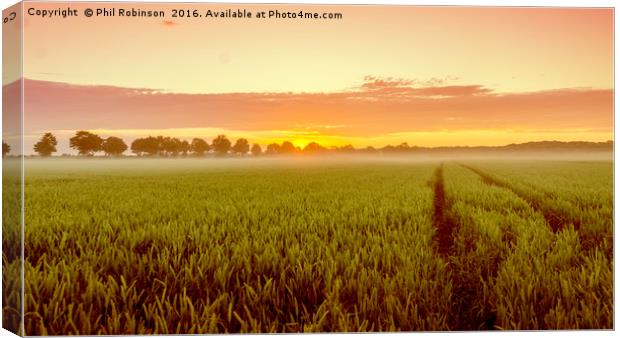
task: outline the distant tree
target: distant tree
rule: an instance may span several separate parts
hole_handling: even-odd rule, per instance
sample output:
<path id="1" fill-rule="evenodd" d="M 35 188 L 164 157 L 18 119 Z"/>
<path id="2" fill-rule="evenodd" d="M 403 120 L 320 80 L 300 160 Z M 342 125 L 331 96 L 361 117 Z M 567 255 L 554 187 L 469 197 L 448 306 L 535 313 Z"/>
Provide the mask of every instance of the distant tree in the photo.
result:
<path id="1" fill-rule="evenodd" d="M 386 152 L 384 153 L 389 153 L 397 151 L 398 149 L 397 147 L 390 145 L 388 145 L 382 148 L 381 147 L 381 151 Z"/>
<path id="2" fill-rule="evenodd" d="M 175 145 L 173 139 L 169 137 L 158 136 L 157 138 L 159 151 L 159 155 L 161 156 L 165 156 L 172 155 L 172 153 L 176 151 L 175 149 Z"/>
<path id="3" fill-rule="evenodd" d="M 155 137 L 150 136 L 144 139 L 144 151 L 147 155 L 152 156 L 163 153 L 163 149 L 162 144 L 163 137 L 159 136 Z"/>
<path id="4" fill-rule="evenodd" d="M 175 157 L 179 155 L 182 151 L 182 141 L 176 138 L 166 137 L 158 137 L 158 141 L 160 142 L 160 149 L 163 150 L 162 155 Z"/>
<path id="5" fill-rule="evenodd" d="M 209 144 L 204 140 L 199 138 L 194 138 L 191 143 L 190 148 L 194 155 L 198 156 L 202 156 L 211 149 L 210 148 Z"/>
<path id="6" fill-rule="evenodd" d="M 262 153 L 262 149 L 259 144 L 253 144 L 251 151 L 252 155 L 256 156 L 260 156 Z"/>
<path id="7" fill-rule="evenodd" d="M 153 156 L 158 154 L 160 150 L 159 149 L 159 139 L 154 137 L 150 136 L 146 138 L 139 138 L 134 140 L 131 144 L 131 151 L 139 156 Z"/>
<path id="8" fill-rule="evenodd" d="M 2 156 L 4 157 L 10 152 L 11 148 L 7 143 L 3 141 L 2 144 Z"/>
<path id="9" fill-rule="evenodd" d="M 129 148 L 122 139 L 117 137 L 109 137 L 103 141 L 101 147 L 104 152 L 107 156 L 121 156 L 123 152 L 124 152 Z"/>
<path id="10" fill-rule="evenodd" d="M 365 148 L 360 150 L 362 152 L 368 154 L 374 154 L 378 153 L 378 150 L 375 148 L 371 146 L 369 146 Z"/>
<path id="11" fill-rule="evenodd" d="M 54 135 L 50 133 L 45 133 L 39 141 L 33 147 L 34 151 L 38 153 L 42 157 L 49 157 L 54 152 L 56 152 L 57 141 Z"/>
<path id="12" fill-rule="evenodd" d="M 146 138 L 140 138 L 133 141 L 131 145 L 131 149 L 136 155 L 141 156 L 146 156 L 165 155 L 162 144 L 164 139 L 162 136 L 154 137 L 150 136 Z"/>
<path id="13" fill-rule="evenodd" d="M 86 156 L 93 156 L 95 152 L 102 151 L 102 146 L 103 140 L 98 135 L 91 133 L 87 131 L 78 131 L 74 137 L 70 138 L 70 147 L 74 149 L 78 150 L 79 155 Z"/>
<path id="14" fill-rule="evenodd" d="M 242 156 L 247 154 L 250 149 L 249 143 L 247 139 L 243 138 L 241 138 L 237 140 L 232 148 L 232 150 L 234 153 L 242 155 Z"/>
<path id="15" fill-rule="evenodd" d="M 155 147 L 157 150 L 155 154 L 159 155 L 160 156 L 166 156 L 166 138 L 162 136 L 156 136 L 158 137 L 150 138 L 152 137 L 147 138 L 147 139 L 151 146 Z"/>
<path id="16" fill-rule="evenodd" d="M 189 142 L 185 140 L 181 140 L 180 144 L 179 145 L 179 150 L 182 156 L 187 156 L 187 155 L 190 150 L 190 146 Z"/>
<path id="17" fill-rule="evenodd" d="M 145 139 L 143 138 L 137 138 L 139 139 L 135 139 L 131 144 L 131 151 L 138 156 L 142 156 L 145 152 Z"/>
<path id="18" fill-rule="evenodd" d="M 328 151 L 326 150 L 328 149 L 315 142 L 310 142 L 304 147 L 303 152 L 306 153 L 311 154 L 315 154 L 324 152 Z"/>
<path id="19" fill-rule="evenodd" d="M 286 141 L 284 142 L 283 142 L 280 148 L 280 153 L 285 154 L 291 154 L 296 152 L 296 148 L 295 147 L 291 142 L 287 141 Z"/>
<path id="20" fill-rule="evenodd" d="M 351 153 L 355 152 L 355 148 L 351 145 L 347 145 L 340 147 L 338 150 L 343 153 Z"/>
<path id="21" fill-rule="evenodd" d="M 219 156 L 223 156 L 227 154 L 230 150 L 231 148 L 231 144 L 230 140 L 227 139 L 225 135 L 218 135 L 217 138 L 212 141 L 212 146 L 214 150 Z"/>
<path id="22" fill-rule="evenodd" d="M 269 144 L 266 149 L 265 154 L 272 155 L 279 154 L 280 152 L 280 145 L 276 143 L 271 143 L 273 144 Z"/>

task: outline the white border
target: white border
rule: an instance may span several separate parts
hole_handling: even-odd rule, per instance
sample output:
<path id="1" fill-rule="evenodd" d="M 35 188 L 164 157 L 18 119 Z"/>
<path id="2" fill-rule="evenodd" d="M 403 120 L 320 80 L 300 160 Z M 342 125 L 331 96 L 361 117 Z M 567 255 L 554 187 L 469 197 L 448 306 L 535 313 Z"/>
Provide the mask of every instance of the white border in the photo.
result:
<path id="1" fill-rule="evenodd" d="M 329 4 L 334 5 L 347 4 L 398 5 L 466 6 L 527 6 L 544 7 L 548 6 L 567 7 L 599 7 L 616 8 L 616 1 L 608 0 L 488 0 L 393 0 L 386 1 L 372 0 L 317 0 L 307 1 L 291 0 L 287 1 L 277 0 L 238 0 L 234 1 L 228 0 L 203 1 L 209 3 L 249 3 L 300 4 Z M 498 335 L 511 338 L 525 335 L 529 337 L 541 337 L 551 335 L 560 335 L 568 338 L 598 336 L 615 336 L 615 331 L 577 331 L 513 332 L 475 332 L 445 333 L 441 332 L 435 333 L 363 333 L 367 337 L 438 337 L 476 337 L 480 335 Z M 616 307 L 618 303 L 618 296 L 617 292 L 618 282 L 614 272 L 614 328 L 617 324 L 619 317 Z M 308 337 L 351 337 L 351 334 L 303 334 Z M 614 184 L 614 220 L 618 219 L 619 213 L 615 197 L 620 189 Z M 174 3 L 193 2 L 201 1 L 186 1 L 152 0 L 146 1 L 128 0 L 122 2 L 170 2 Z M 2 10 L 18 2 L 13 0 L 0 0 Z M 15 337 L 12 333 L 0 328 L 0 338 Z M 616 129 L 615 106 L 618 96 L 618 92 L 614 90 L 614 130 Z M 614 155 L 614 182 L 620 171 L 615 164 L 617 159 Z M 618 87 L 615 66 L 614 68 L 614 88 Z M 614 33 L 618 23 L 617 15 L 614 15 Z M 165 335 L 165 337 L 187 337 L 187 335 Z M 618 228 L 614 221 L 614 238 L 615 240 Z M 617 47 L 618 37 L 614 34 L 614 45 Z M 70 2 L 93 2 L 88 0 L 74 0 Z M 617 55 L 614 47 L 614 66 L 617 60 Z M 0 45 L 3 40 L 0 33 Z M 0 131 L 2 127 L 2 122 L 0 118 Z M 216 337 L 222 335 L 207 335 Z M 60 3 L 69 1 L 56 1 Z M 614 257 L 616 249 L 614 244 Z M 0 277 L 0 290 L 2 281 Z M 246 335 L 252 337 L 258 335 Z M 0 100 L 2 95 L 0 90 Z"/>

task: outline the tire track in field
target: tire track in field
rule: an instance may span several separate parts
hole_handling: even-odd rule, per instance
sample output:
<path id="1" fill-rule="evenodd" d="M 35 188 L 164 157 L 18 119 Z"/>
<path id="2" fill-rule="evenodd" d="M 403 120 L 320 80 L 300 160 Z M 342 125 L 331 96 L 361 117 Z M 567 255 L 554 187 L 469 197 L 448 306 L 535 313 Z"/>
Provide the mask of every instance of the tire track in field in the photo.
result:
<path id="1" fill-rule="evenodd" d="M 472 275 L 470 271 L 466 271 L 461 265 L 466 257 L 460 257 L 454 242 L 459 225 L 448 213 L 450 207 L 446 201 L 443 172 L 443 162 L 435 170 L 433 181 L 434 201 L 433 224 L 436 230 L 434 240 L 437 244 L 437 250 L 441 257 L 448 263 L 447 267 L 451 276 L 452 292 L 452 308 L 449 324 L 450 330 L 460 331 L 479 330 L 493 330 L 496 317 L 494 313 L 489 313 L 482 317 L 470 310 L 478 297 L 478 293 L 482 285 L 478 275 Z"/>
<path id="2" fill-rule="evenodd" d="M 581 224 L 581 220 L 573 217 L 563 217 L 555 211 L 549 208 L 544 206 L 544 202 L 530 197 L 514 188 L 508 184 L 498 180 L 489 174 L 479 169 L 463 164 L 458 163 L 463 167 L 470 170 L 480 176 L 484 183 L 497 186 L 505 189 L 513 193 L 518 197 L 525 201 L 534 211 L 542 215 L 548 225 L 555 234 L 571 225 L 572 225 L 578 236 L 583 250 L 587 252 L 600 246 L 604 238 L 600 233 L 593 235 L 583 231 L 579 231 Z M 610 260 L 613 255 L 613 245 L 604 253 Z M 552 199 L 550 193 L 546 192 L 539 192 L 548 199 Z"/>
<path id="3" fill-rule="evenodd" d="M 433 224 L 436 230 L 435 240 L 438 244 L 438 251 L 442 257 L 446 258 L 453 253 L 454 238 L 453 234 L 455 226 L 451 219 L 446 216 L 446 207 L 445 192 L 443 176 L 443 163 L 441 163 L 434 172 L 434 198 L 433 203 L 434 207 L 433 220 Z"/>
<path id="4" fill-rule="evenodd" d="M 579 230 L 580 222 L 577 220 L 566 220 L 553 212 L 542 206 L 540 202 L 533 199 L 520 192 L 509 185 L 496 179 L 482 170 L 463 164 L 459 164 L 463 167 L 471 171 L 480 176 L 484 183 L 502 188 L 510 191 L 530 205 L 530 207 L 540 214 L 542 214 L 546 222 L 555 233 L 563 229 L 569 225 L 567 224 L 572 224 L 575 230 Z"/>

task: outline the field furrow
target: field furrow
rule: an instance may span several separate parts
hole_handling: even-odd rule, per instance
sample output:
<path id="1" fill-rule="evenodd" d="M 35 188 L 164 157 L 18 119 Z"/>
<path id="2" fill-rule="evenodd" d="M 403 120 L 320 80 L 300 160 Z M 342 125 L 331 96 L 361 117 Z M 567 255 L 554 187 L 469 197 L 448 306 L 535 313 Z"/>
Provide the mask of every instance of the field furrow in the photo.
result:
<path id="1" fill-rule="evenodd" d="M 610 174 L 611 167 L 602 163 L 592 163 L 590 167 L 582 163 L 575 164 L 572 171 L 550 167 L 545 164 L 533 168 L 523 167 L 523 163 L 516 162 L 513 167 L 507 167 L 501 163 L 478 163 L 477 166 L 464 165 L 469 169 L 477 173 L 486 183 L 496 185 L 508 189 L 529 203 L 532 208 L 542 214 L 553 231 L 557 232 L 567 227 L 571 227 L 577 231 L 582 247 L 587 250 L 599 248 L 611 259 L 613 235 L 611 190 L 600 177 L 604 177 Z M 590 172 L 594 167 L 598 175 L 592 176 Z M 540 176 L 549 178 L 546 182 Z M 489 169 L 483 170 L 479 166 L 483 166 Z M 558 173 L 551 176 L 547 173 Z"/>
<path id="2" fill-rule="evenodd" d="M 453 250 L 454 239 L 453 236 L 455 225 L 452 221 L 452 219 L 446 216 L 446 204 L 443 173 L 443 163 L 435 169 L 433 181 L 434 189 L 434 198 L 433 202 L 434 206 L 433 219 L 433 223 L 436 230 L 435 237 L 438 247 L 438 251 L 444 258 L 450 256 Z"/>
<path id="3" fill-rule="evenodd" d="M 502 180 L 498 179 L 491 175 L 477 168 L 468 165 L 460 164 L 464 167 L 472 171 L 481 177 L 481 178 L 485 183 L 507 189 L 527 202 L 533 209 L 542 214 L 550 228 L 555 232 L 557 232 L 570 225 L 576 230 L 579 230 L 580 220 L 572 220 L 565 219 L 555 212 L 554 211 L 544 207 L 544 203 L 539 202 L 538 200 L 530 197 L 531 195 L 526 193 L 522 193 L 519 189 L 516 189 L 509 184 Z"/>
<path id="4" fill-rule="evenodd" d="M 452 165 L 446 172 L 446 195 L 453 200 L 451 211 L 459 224 L 460 238 L 454 241 L 462 245 L 455 260 L 462 266 L 462 274 L 453 268 L 457 277 L 462 276 L 462 284 L 466 285 L 471 272 L 481 280 L 472 282 L 473 296 L 469 298 L 469 306 L 480 309 L 474 313 L 480 323 L 483 319 L 482 314 L 488 312 L 496 316 L 495 327 L 505 329 L 553 329 L 611 327 L 612 320 L 611 283 L 611 263 L 600 249 L 587 250 L 581 246 L 578 234 L 572 226 L 553 232 L 543 214 L 511 189 L 506 189 L 507 183 L 489 184 L 490 175 L 482 175 L 463 166 Z M 591 298 L 588 302 L 575 301 L 587 295 Z M 488 269 L 480 269 L 481 263 L 486 261 Z"/>

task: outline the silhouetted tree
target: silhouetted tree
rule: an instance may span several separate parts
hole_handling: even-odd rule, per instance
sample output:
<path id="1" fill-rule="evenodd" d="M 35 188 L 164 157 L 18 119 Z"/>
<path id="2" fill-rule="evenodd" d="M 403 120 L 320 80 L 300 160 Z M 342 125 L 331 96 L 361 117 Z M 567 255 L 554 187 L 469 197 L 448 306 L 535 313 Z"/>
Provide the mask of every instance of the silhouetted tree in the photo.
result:
<path id="1" fill-rule="evenodd" d="M 91 133 L 87 131 L 78 131 L 74 137 L 70 138 L 70 147 L 77 150 L 80 155 L 85 156 L 93 156 L 95 152 L 102 151 L 102 146 L 103 140 L 98 135 Z"/>
<path id="2" fill-rule="evenodd" d="M 328 151 L 326 150 L 328 149 L 315 142 L 310 142 L 304 147 L 303 152 L 306 153 L 311 154 L 315 154 L 324 152 Z"/>
<path id="3" fill-rule="evenodd" d="M 172 138 L 168 137 L 158 136 L 157 138 L 159 151 L 159 155 L 162 156 L 166 156 L 170 155 L 174 152 L 176 147 Z"/>
<path id="4" fill-rule="evenodd" d="M 257 156 L 261 155 L 262 153 L 262 149 L 259 144 L 253 144 L 251 151 L 252 155 Z"/>
<path id="5" fill-rule="evenodd" d="M 388 145 L 382 148 L 381 149 L 382 152 L 387 153 L 400 153 L 409 151 L 410 149 L 409 145 L 405 142 L 404 142 L 397 146 Z"/>
<path id="6" fill-rule="evenodd" d="M 243 138 L 241 138 L 237 140 L 232 148 L 232 151 L 243 156 L 243 155 L 247 154 L 250 149 L 249 143 L 247 139 Z"/>
<path id="7" fill-rule="evenodd" d="M 265 154 L 272 155 L 279 154 L 280 152 L 280 145 L 276 143 L 271 143 L 273 144 L 269 144 L 266 149 Z"/>
<path id="8" fill-rule="evenodd" d="M 145 152 L 145 139 L 143 138 L 139 138 L 132 141 L 131 146 L 131 151 L 138 156 L 142 156 Z"/>
<path id="9" fill-rule="evenodd" d="M 368 154 L 377 154 L 378 152 L 379 151 L 375 148 L 371 146 L 369 146 L 365 148 L 360 150 L 362 152 Z"/>
<path id="10" fill-rule="evenodd" d="M 54 135 L 50 133 L 45 133 L 39 141 L 33 147 L 34 151 L 38 153 L 42 157 L 49 157 L 54 152 L 56 152 L 57 141 Z"/>
<path id="11" fill-rule="evenodd" d="M 185 140 L 181 140 L 180 144 L 179 145 L 179 150 L 182 155 L 183 156 L 187 156 L 187 155 L 190 150 L 190 146 L 189 142 Z"/>
<path id="12" fill-rule="evenodd" d="M 396 148 L 400 151 L 406 151 L 410 149 L 410 148 L 407 142 L 404 142 L 402 143 Z"/>
<path id="13" fill-rule="evenodd" d="M 117 137 L 109 137 L 103 141 L 101 147 L 104 152 L 107 156 L 121 156 L 123 152 L 124 152 L 129 148 L 122 139 Z"/>
<path id="14" fill-rule="evenodd" d="M 147 155 L 152 156 L 159 154 L 162 152 L 162 148 L 161 144 L 162 138 L 161 136 L 157 137 L 154 137 L 150 136 L 144 139 L 144 151 Z"/>
<path id="15" fill-rule="evenodd" d="M 386 147 L 381 148 L 381 151 L 387 153 L 395 152 L 397 151 L 397 147 L 390 145 L 384 146 Z"/>
<path id="16" fill-rule="evenodd" d="M 283 142 L 280 148 L 280 153 L 283 154 L 291 154 L 296 152 L 296 148 L 295 147 L 291 142 L 287 141 L 286 141 L 284 142 Z"/>
<path id="17" fill-rule="evenodd" d="M 11 148 L 7 143 L 3 141 L 2 144 L 2 156 L 4 157 L 10 152 Z"/>
<path id="18" fill-rule="evenodd" d="M 133 141 L 131 145 L 131 149 L 136 155 L 141 156 L 147 155 L 148 156 L 152 156 L 156 155 L 160 153 L 160 141 L 164 138 L 158 137 L 154 137 L 150 136 L 146 138 L 140 138 Z"/>
<path id="19" fill-rule="evenodd" d="M 176 138 L 167 137 L 163 137 L 159 138 L 158 136 L 158 140 L 160 143 L 160 149 L 163 150 L 163 155 L 174 156 L 174 157 L 178 156 L 181 151 L 182 153 L 182 141 Z"/>
<path id="20" fill-rule="evenodd" d="M 197 156 L 202 156 L 211 149 L 210 148 L 209 144 L 204 140 L 199 138 L 194 138 L 191 143 L 190 150 Z"/>
<path id="21" fill-rule="evenodd" d="M 157 152 L 155 153 L 161 156 L 166 156 L 166 152 L 165 148 L 166 138 L 162 136 L 158 136 L 154 138 L 152 139 L 154 140 L 150 140 L 149 141 L 150 137 L 146 139 L 153 144 L 152 145 L 157 147 Z"/>
<path id="22" fill-rule="evenodd" d="M 351 153 L 355 152 L 355 148 L 351 145 L 346 145 L 339 148 L 338 151 L 344 153 Z"/>
<path id="23" fill-rule="evenodd" d="M 231 144 L 230 140 L 227 139 L 225 135 L 218 135 L 217 138 L 212 141 L 212 146 L 214 150 L 219 156 L 223 156 L 227 154 L 231 148 Z"/>

